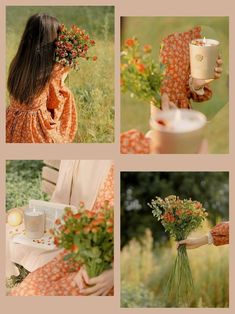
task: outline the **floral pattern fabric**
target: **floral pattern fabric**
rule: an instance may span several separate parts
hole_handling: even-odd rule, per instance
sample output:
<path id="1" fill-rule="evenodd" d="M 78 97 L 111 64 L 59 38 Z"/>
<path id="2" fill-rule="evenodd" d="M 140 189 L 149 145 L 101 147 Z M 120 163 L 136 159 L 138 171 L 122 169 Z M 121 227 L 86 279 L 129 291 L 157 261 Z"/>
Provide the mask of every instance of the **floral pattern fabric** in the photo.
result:
<path id="1" fill-rule="evenodd" d="M 71 265 L 63 260 L 63 258 L 66 252 L 61 252 L 58 256 L 48 263 L 35 271 L 29 274 L 17 287 L 12 289 L 10 295 L 13 296 L 79 296 L 79 288 L 74 280 L 80 268 L 78 266 L 76 270 L 71 271 Z M 112 207 L 114 202 L 114 166 L 112 166 L 106 179 L 98 194 L 96 201 L 94 205 L 93 210 L 97 210 L 107 203 Z M 113 289 L 109 294 L 109 295 L 113 295 Z"/>
<path id="2" fill-rule="evenodd" d="M 63 84 L 62 79 L 63 75 L 68 70 L 60 65 L 55 65 L 51 78 L 44 90 L 31 104 L 21 104 L 10 96 L 10 103 L 6 113 L 6 143 L 68 143 L 73 142 L 77 129 L 77 121 L 76 106 L 74 97 L 69 89 Z"/>
<path id="3" fill-rule="evenodd" d="M 213 239 L 213 243 L 215 246 L 226 245 L 224 244 L 229 244 L 229 223 L 227 222 L 222 222 L 214 227 L 210 232 Z"/>
<path id="4" fill-rule="evenodd" d="M 161 89 L 161 94 L 166 93 L 168 94 L 170 100 L 179 108 L 191 108 L 190 100 L 197 102 L 205 101 L 210 99 L 212 95 L 212 91 L 207 84 L 204 88 L 204 94 L 200 96 L 194 92 L 191 91 L 189 85 L 190 70 L 190 66 L 189 43 L 194 39 L 201 38 L 201 27 L 196 27 L 191 30 L 186 32 L 180 33 L 174 33 L 165 38 L 162 43 L 162 47 L 160 51 L 160 59 L 161 63 L 165 66 L 165 71 L 163 83 Z"/>

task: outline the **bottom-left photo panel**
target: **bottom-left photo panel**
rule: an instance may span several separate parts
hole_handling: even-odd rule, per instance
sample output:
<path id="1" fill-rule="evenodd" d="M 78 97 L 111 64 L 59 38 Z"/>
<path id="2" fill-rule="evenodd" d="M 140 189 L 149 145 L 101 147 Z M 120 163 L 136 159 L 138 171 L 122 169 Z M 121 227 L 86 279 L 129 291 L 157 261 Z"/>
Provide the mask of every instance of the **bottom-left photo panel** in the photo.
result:
<path id="1" fill-rule="evenodd" d="M 6 160 L 6 249 L 5 253 L 6 291 L 6 296 L 114 296 L 114 240 L 113 229 L 114 223 L 113 219 L 114 213 L 114 172 L 115 168 L 113 160 Z"/>

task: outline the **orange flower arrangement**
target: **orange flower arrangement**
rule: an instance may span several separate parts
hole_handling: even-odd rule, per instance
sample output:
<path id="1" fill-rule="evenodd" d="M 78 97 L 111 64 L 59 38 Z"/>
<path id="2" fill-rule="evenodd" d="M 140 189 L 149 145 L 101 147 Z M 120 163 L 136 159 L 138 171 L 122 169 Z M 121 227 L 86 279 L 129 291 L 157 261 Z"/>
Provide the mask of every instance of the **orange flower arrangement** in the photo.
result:
<path id="1" fill-rule="evenodd" d="M 86 31 L 81 29 L 75 25 L 69 30 L 62 24 L 60 27 L 60 32 L 56 41 L 55 42 L 56 47 L 55 54 L 55 61 L 65 66 L 70 67 L 76 70 L 78 69 L 78 59 L 81 58 L 88 60 L 92 58 L 93 62 L 97 60 L 97 56 L 90 57 L 87 55 L 89 48 L 95 45 L 95 41 L 86 33 Z"/>
<path id="2" fill-rule="evenodd" d="M 164 227 L 176 241 L 179 241 L 187 238 L 190 233 L 198 228 L 206 218 L 208 214 L 200 202 L 187 199 L 182 200 L 178 197 L 172 195 L 162 199 L 157 197 L 148 204 L 152 209 L 153 216 L 158 219 Z M 194 288 L 192 275 L 188 257 L 185 245 L 180 245 L 174 265 L 166 286 L 166 302 L 170 302 L 170 304 L 175 304 L 175 306 L 189 306 L 193 300 L 194 296 Z"/>
<path id="3" fill-rule="evenodd" d="M 147 101 L 148 103 L 152 103 L 158 107 L 160 107 L 160 88 L 163 77 L 163 66 L 159 64 L 151 57 L 152 47 L 151 45 L 147 44 L 142 47 L 140 46 L 139 41 L 135 38 L 130 38 L 125 40 L 121 55 L 121 88 L 123 93 L 129 91 L 131 95 L 141 100 Z"/>
<path id="4" fill-rule="evenodd" d="M 68 253 L 64 258 L 86 268 L 87 272 L 90 277 L 96 277 L 105 270 L 111 268 L 111 264 L 113 260 L 113 210 L 108 207 L 101 208 L 98 212 L 89 211 L 84 208 L 84 204 L 80 204 L 80 208 L 74 213 L 70 207 L 65 208 L 65 212 L 62 218 L 55 221 L 55 227 L 52 233 L 54 236 L 54 241 L 55 245 L 68 251 Z"/>

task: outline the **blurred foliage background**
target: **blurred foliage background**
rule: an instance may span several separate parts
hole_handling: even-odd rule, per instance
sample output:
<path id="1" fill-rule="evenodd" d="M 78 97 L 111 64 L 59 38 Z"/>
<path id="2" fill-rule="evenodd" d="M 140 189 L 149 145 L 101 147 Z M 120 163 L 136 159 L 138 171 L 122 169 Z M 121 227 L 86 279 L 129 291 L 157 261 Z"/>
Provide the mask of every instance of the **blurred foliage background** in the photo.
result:
<path id="1" fill-rule="evenodd" d="M 207 210 L 209 214 L 208 218 L 203 227 L 194 232 L 190 237 L 199 237 L 207 233 L 214 226 L 221 221 L 229 220 L 229 172 L 121 172 L 121 244 L 122 248 L 121 255 L 121 303 L 123 307 L 165 307 L 163 299 L 164 290 L 177 252 L 174 242 L 164 230 L 161 224 L 153 219 L 151 210 L 146 204 L 156 196 L 164 197 L 173 194 L 183 198 L 191 198 L 200 201 Z M 197 302 L 191 307 L 228 307 L 229 301 L 229 270 L 228 257 L 229 251 L 228 246 L 216 247 L 212 245 L 199 248 L 188 252 L 194 280 Z"/>
<path id="2" fill-rule="evenodd" d="M 49 200 L 48 195 L 41 191 L 41 176 L 43 164 L 43 160 L 7 160 L 6 163 L 6 210 L 16 207 L 27 206 L 30 199 Z"/>
<path id="3" fill-rule="evenodd" d="M 228 17 L 197 17 L 192 16 L 188 17 L 122 17 L 121 22 L 121 42 L 130 37 L 136 36 L 142 45 L 150 43 L 153 47 L 152 55 L 158 59 L 160 46 L 163 39 L 170 34 L 176 32 L 184 32 L 189 30 L 198 25 L 202 26 L 202 36 L 216 39 L 220 41 L 220 51 L 223 61 L 223 72 L 222 77 L 211 84 L 213 91 L 213 96 L 211 100 L 201 103 L 192 103 L 194 109 L 203 112 L 212 123 L 208 126 L 207 135 L 209 143 L 209 149 L 210 153 L 228 153 L 228 140 L 229 132 L 228 128 L 229 112 L 228 104 L 229 98 L 229 43 L 229 21 Z M 129 93 L 121 95 L 121 131 L 126 131 L 133 128 L 137 129 L 145 133 L 149 128 L 149 104 L 142 102 L 130 97 Z"/>
<path id="4" fill-rule="evenodd" d="M 6 42 L 7 46 L 6 53 L 6 73 L 8 73 L 9 66 L 17 50 L 26 22 L 30 16 L 36 13 L 46 13 L 56 17 L 59 21 L 69 27 L 75 24 L 85 29 L 96 42 L 96 46 L 90 49 L 90 54 L 98 57 L 97 62 L 87 62 L 83 60 L 80 61 L 80 69 L 78 72 L 72 71 L 67 79 L 66 85 L 69 86 L 75 97 L 78 114 L 78 133 L 75 142 L 100 143 L 114 142 L 114 6 L 8 6 L 6 9 Z"/>

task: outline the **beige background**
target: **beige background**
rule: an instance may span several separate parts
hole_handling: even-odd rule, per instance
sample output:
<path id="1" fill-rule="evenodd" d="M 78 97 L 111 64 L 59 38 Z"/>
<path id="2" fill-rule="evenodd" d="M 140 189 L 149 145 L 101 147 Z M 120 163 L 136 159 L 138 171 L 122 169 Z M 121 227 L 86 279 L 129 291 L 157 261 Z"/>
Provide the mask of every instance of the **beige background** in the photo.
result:
<path id="1" fill-rule="evenodd" d="M 234 223 L 235 196 L 234 192 L 235 180 L 234 174 L 235 160 L 234 138 L 235 126 L 231 119 L 235 116 L 234 106 L 230 106 L 230 155 L 184 155 L 119 156 L 118 136 L 120 127 L 119 80 L 119 60 L 120 42 L 119 37 L 120 15 L 161 16 L 203 15 L 208 16 L 230 16 L 230 53 L 235 50 L 234 32 L 235 28 L 235 3 L 231 0 L 225 0 L 218 2 L 211 0 L 203 0 L 189 1 L 185 0 L 169 1 L 146 0 L 142 1 L 134 0 L 120 0 L 98 1 L 64 0 L 50 1 L 46 0 L 36 1 L 9 1 L 1 0 L 0 23 L 0 45 L 1 49 L 0 56 L 1 60 L 0 65 L 0 89 L 1 101 L 0 114 L 1 118 L 0 129 L 0 199 L 1 203 L 0 236 L 0 306 L 1 313 L 25 313 L 47 313 L 51 311 L 59 314 L 68 312 L 113 314 L 124 313 L 165 313 L 169 312 L 180 313 L 187 313 L 191 311 L 195 313 L 231 313 L 235 311 L 235 298 L 231 296 L 235 289 L 235 271 L 234 231 L 231 227 L 230 262 L 230 309 L 119 309 L 119 302 L 120 287 L 119 282 L 119 260 L 120 256 L 119 249 L 120 240 L 119 195 L 119 170 L 189 171 L 230 171 L 230 220 L 233 227 Z M 35 145 L 29 144 L 5 144 L 5 63 L 5 5 L 50 5 L 55 5 L 116 5 L 116 20 L 115 24 L 116 32 L 116 55 L 115 59 L 116 73 L 116 128 L 115 133 L 116 137 L 115 144 L 74 144 L 60 145 L 56 144 L 52 145 L 42 144 Z M 5 273 L 4 268 L 5 232 L 5 208 L 4 204 L 5 194 L 5 159 L 89 159 L 91 158 L 104 159 L 114 159 L 116 163 L 116 187 L 115 240 L 115 297 L 46 297 L 14 298 L 5 296 Z M 235 61 L 231 58 L 230 62 L 231 86 L 235 86 L 233 76 Z M 232 89 L 230 96 L 230 104 L 234 102 L 235 96 Z"/>

